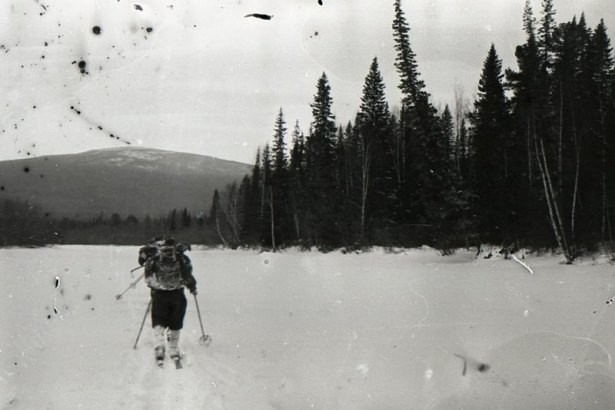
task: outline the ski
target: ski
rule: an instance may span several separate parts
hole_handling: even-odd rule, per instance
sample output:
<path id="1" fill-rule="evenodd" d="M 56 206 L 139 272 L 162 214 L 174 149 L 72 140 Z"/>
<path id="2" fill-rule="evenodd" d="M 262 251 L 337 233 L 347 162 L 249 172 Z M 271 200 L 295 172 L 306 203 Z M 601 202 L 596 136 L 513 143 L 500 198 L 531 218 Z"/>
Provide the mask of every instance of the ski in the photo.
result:
<path id="1" fill-rule="evenodd" d="M 183 367 L 182 363 L 181 358 L 180 356 L 174 356 L 176 357 L 172 357 L 172 359 L 175 364 L 176 369 L 182 369 Z"/>
<path id="2" fill-rule="evenodd" d="M 162 368 L 164 365 L 165 350 L 164 346 L 157 346 L 155 349 L 155 359 L 158 367 Z"/>

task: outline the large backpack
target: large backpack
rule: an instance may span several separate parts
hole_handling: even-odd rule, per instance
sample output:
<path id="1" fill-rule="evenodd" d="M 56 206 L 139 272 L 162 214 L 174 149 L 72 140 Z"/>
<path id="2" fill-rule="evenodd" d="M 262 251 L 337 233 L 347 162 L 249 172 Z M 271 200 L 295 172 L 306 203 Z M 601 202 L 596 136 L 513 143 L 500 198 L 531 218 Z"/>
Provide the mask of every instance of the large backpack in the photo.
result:
<path id="1" fill-rule="evenodd" d="M 156 289 L 167 290 L 178 289 L 186 285 L 183 271 L 190 265 L 188 257 L 184 255 L 184 252 L 191 249 L 189 244 L 177 243 L 173 238 L 165 237 L 160 238 L 155 238 L 139 250 L 139 263 L 145 266 L 145 280 L 149 287 Z"/>
<path id="2" fill-rule="evenodd" d="M 139 250 L 138 261 L 139 265 L 143 266 L 148 259 L 156 258 L 160 258 L 165 255 L 163 253 L 171 251 L 181 260 L 183 260 L 183 252 L 191 250 L 191 245 L 184 243 L 179 243 L 172 237 L 161 236 L 163 237 L 156 237 L 151 240 Z"/>

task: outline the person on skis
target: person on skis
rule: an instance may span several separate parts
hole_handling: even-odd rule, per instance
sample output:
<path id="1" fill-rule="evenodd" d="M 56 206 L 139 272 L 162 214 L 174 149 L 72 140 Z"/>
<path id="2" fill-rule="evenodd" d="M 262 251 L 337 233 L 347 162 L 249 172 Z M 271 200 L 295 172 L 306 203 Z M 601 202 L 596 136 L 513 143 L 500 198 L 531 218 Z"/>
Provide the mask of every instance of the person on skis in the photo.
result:
<path id="1" fill-rule="evenodd" d="M 155 357 L 159 363 L 163 361 L 166 353 L 166 344 L 168 340 L 168 354 L 174 360 L 178 360 L 180 356 L 179 345 L 180 332 L 182 328 L 187 306 L 187 301 L 183 291 L 186 286 L 192 294 L 197 295 L 197 283 L 192 273 L 192 265 L 190 259 L 182 252 L 189 249 L 189 245 L 179 244 L 172 238 L 162 237 L 141 248 L 139 255 L 139 263 L 144 266 L 145 274 L 145 282 L 150 289 L 152 302 L 151 313 L 151 318 L 154 337 Z"/>

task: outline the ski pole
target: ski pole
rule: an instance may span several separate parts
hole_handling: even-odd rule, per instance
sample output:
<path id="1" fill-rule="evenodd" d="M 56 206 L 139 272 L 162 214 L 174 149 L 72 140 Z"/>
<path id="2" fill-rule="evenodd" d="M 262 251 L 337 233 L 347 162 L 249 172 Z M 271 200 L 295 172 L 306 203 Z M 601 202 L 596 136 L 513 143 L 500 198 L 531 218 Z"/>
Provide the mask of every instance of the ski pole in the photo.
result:
<path id="1" fill-rule="evenodd" d="M 212 341 L 210 336 L 205 334 L 202 320 L 197 298 L 195 294 L 193 294 L 198 317 L 200 326 L 202 333 L 200 340 L 203 344 L 208 344 Z"/>
<path id="2" fill-rule="evenodd" d="M 133 279 L 134 277 L 133 273 L 137 270 L 143 267 L 145 265 L 141 265 L 141 266 L 136 267 L 130 270 L 130 274 Z"/>
<path id="3" fill-rule="evenodd" d="M 135 287 L 138 282 L 144 277 L 144 273 L 143 273 L 135 280 L 129 285 L 127 289 L 120 294 L 116 295 L 116 300 L 117 300 L 121 299 L 123 295 L 131 289 Z"/>
<path id="4" fill-rule="evenodd" d="M 147 307 L 141 324 L 136 340 L 134 344 L 133 349 L 136 349 L 146 320 L 148 314 L 152 306 L 152 300 L 151 298 Z"/>

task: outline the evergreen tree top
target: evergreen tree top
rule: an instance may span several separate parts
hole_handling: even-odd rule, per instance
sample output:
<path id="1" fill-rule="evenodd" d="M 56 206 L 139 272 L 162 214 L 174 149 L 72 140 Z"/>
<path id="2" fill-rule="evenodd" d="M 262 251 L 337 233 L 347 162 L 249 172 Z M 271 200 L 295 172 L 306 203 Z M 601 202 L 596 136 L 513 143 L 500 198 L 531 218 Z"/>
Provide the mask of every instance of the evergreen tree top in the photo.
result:
<path id="1" fill-rule="evenodd" d="M 386 101 L 384 81 L 380 72 L 377 58 L 374 58 L 370 66 L 370 70 L 365 80 L 359 112 L 356 119 L 362 123 L 375 125 L 379 122 L 386 121 L 390 115 L 388 104 Z"/>
<path id="2" fill-rule="evenodd" d="M 395 17 L 392 25 L 396 50 L 397 54 L 395 62 L 395 66 L 401 78 L 399 88 L 403 93 L 402 99 L 404 104 L 409 106 L 419 104 L 422 98 L 428 98 L 428 94 L 424 91 L 425 85 L 423 81 L 419 79 L 418 67 L 415 54 L 412 49 L 410 42 L 409 35 L 410 29 L 406 20 L 405 15 L 401 6 L 401 0 L 395 0 L 394 6 L 395 12 Z"/>
<path id="3" fill-rule="evenodd" d="M 535 30 L 536 20 L 533 14 L 533 10 L 531 6 L 531 0 L 526 0 L 524 9 L 523 18 L 523 28 L 526 33 L 528 37 L 535 37 Z"/>
<path id="4" fill-rule="evenodd" d="M 478 97 L 474 104 L 477 111 L 492 111 L 505 110 L 506 100 L 503 83 L 502 82 L 503 75 L 502 70 L 502 62 L 498 55 L 494 44 L 492 44 L 483 65 L 483 68 L 479 82 L 478 89 Z"/>
<path id="5" fill-rule="evenodd" d="M 332 106 L 333 100 L 331 94 L 331 88 L 326 75 L 324 71 L 317 83 L 317 92 L 314 98 L 314 102 L 311 104 L 313 120 L 311 126 L 312 130 L 311 135 L 326 138 L 331 138 L 336 131 L 336 127 L 334 121 L 335 117 L 332 112 Z"/>

